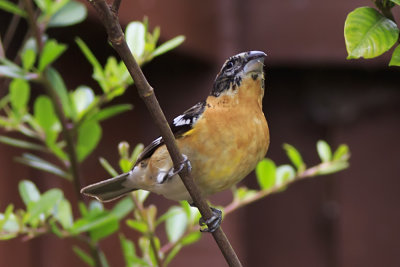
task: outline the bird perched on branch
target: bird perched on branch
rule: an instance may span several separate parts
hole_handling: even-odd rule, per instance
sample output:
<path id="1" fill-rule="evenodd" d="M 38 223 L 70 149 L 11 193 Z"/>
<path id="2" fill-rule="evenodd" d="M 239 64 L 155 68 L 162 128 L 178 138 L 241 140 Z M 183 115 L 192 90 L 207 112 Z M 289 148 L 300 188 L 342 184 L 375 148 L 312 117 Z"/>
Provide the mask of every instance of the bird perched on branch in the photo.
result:
<path id="1" fill-rule="evenodd" d="M 268 125 L 262 110 L 262 101 L 264 94 L 264 74 L 263 70 L 265 53 L 258 51 L 249 51 L 230 57 L 224 64 L 216 78 L 210 94 L 205 101 L 200 102 L 174 119 L 170 126 L 175 136 L 178 147 L 191 166 L 192 176 L 204 197 L 227 189 L 241 180 L 253 170 L 258 162 L 265 156 L 269 145 L 269 132 Z M 139 156 L 132 170 L 116 177 L 87 186 L 80 191 L 84 194 L 94 197 L 101 201 L 110 201 L 134 190 L 141 189 L 147 190 L 173 200 L 186 200 L 192 203 L 191 197 L 174 169 L 173 164 L 162 138 L 160 137 L 147 146 Z M 209 226 L 209 231 L 214 231 L 221 221 L 221 212 L 213 208 L 214 215 L 212 219 L 214 227 L 210 228 L 210 221 L 206 222 Z"/>

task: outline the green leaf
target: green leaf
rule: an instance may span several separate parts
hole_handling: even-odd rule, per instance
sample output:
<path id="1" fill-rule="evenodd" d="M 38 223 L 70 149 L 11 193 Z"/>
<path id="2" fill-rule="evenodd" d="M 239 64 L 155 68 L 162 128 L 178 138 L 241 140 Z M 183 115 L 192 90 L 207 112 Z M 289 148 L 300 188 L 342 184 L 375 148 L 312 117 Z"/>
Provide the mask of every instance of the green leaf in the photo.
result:
<path id="1" fill-rule="evenodd" d="M 9 219 L 11 215 L 13 215 L 14 206 L 13 204 L 9 204 L 6 209 L 4 214 L 0 213 L 0 232 L 2 232 L 5 224 Z M 18 226 L 17 228 L 19 228 Z"/>
<path id="2" fill-rule="evenodd" d="M 5 232 L 0 234 L 0 240 L 7 240 L 13 238 L 17 236 L 19 231 L 20 231 L 20 223 L 17 217 L 13 212 L 13 205 L 9 204 L 6 209 L 6 211 L 4 215 L 0 213 L 0 220 L 1 224 L 2 224 L 0 228 L 1 232 Z"/>
<path id="3" fill-rule="evenodd" d="M 120 234 L 119 236 L 122 249 L 125 261 L 125 265 L 129 267 L 134 266 L 136 265 L 134 264 L 139 264 L 140 267 L 141 265 L 142 264 L 146 265 L 147 267 L 147 263 L 143 260 L 137 257 L 136 255 L 136 251 L 134 243 L 130 240 L 126 238 L 123 234 Z"/>
<path id="4" fill-rule="evenodd" d="M 144 145 L 140 143 L 138 144 L 137 144 L 133 150 L 131 155 L 130 160 L 133 164 L 136 163 L 138 157 L 143 150 L 144 149 Z"/>
<path id="5" fill-rule="evenodd" d="M 19 66 L 12 62 L 4 58 L 0 58 L 0 63 L 4 64 L 0 66 L 0 77 L 5 76 L 3 77 L 15 78 L 19 78 L 27 80 L 37 78 L 37 74 L 28 73 L 23 69 Z"/>
<path id="6" fill-rule="evenodd" d="M 46 67 L 56 60 L 67 48 L 68 47 L 64 44 L 59 44 L 56 40 L 50 39 L 52 40 L 47 41 L 44 46 L 39 61 L 38 69 L 39 71 L 43 71 Z"/>
<path id="7" fill-rule="evenodd" d="M 38 157 L 28 153 L 24 153 L 21 158 L 16 158 L 17 161 L 21 163 L 37 169 L 38 169 L 57 175 L 68 180 L 72 180 L 71 175 L 61 169 L 57 166 L 53 164 Z"/>
<path id="8" fill-rule="evenodd" d="M 400 0 L 389 0 L 392 2 L 398 5 L 400 5 Z"/>
<path id="9" fill-rule="evenodd" d="M 290 165 L 282 165 L 276 168 L 276 186 L 280 187 L 281 186 L 286 182 L 289 180 L 293 179 L 295 176 L 295 172 L 294 168 Z"/>
<path id="10" fill-rule="evenodd" d="M 147 234 L 148 232 L 148 227 L 146 223 L 142 221 L 132 220 L 133 219 L 128 219 L 127 221 L 126 219 L 126 224 L 133 229 L 134 229 L 144 234 Z"/>
<path id="11" fill-rule="evenodd" d="M 97 145 L 101 137 L 102 131 L 100 126 L 97 122 L 93 121 L 86 121 L 79 127 L 78 132 L 77 148 L 78 160 L 81 162 L 90 154 Z"/>
<path id="12" fill-rule="evenodd" d="M 373 58 L 378 56 L 389 50 L 394 45 L 398 39 L 399 34 L 399 30 L 396 24 L 391 20 L 382 15 L 375 9 L 368 7 L 360 7 L 348 14 L 345 23 L 344 31 L 346 47 L 348 54 L 347 59 L 353 59 L 362 57 L 367 58 Z"/>
<path id="13" fill-rule="evenodd" d="M 35 100 L 34 106 L 34 117 L 37 123 L 41 126 L 44 131 L 46 135 L 46 141 L 50 143 L 55 142 L 58 134 L 61 130 L 61 125 L 55 113 L 53 104 L 49 97 L 42 95 Z"/>
<path id="14" fill-rule="evenodd" d="M 5 136 L 1 136 L 0 134 L 0 142 L 6 144 L 17 147 L 27 149 L 42 151 L 43 151 L 47 150 L 43 146 L 33 143 L 22 140 L 17 139 Z"/>
<path id="15" fill-rule="evenodd" d="M 27 106 L 30 96 L 30 86 L 28 82 L 22 79 L 13 79 L 11 83 L 10 84 L 10 99 L 11 105 L 14 111 L 18 112 L 21 116 L 27 110 Z"/>
<path id="16" fill-rule="evenodd" d="M 283 147 L 284 148 L 286 152 L 288 157 L 296 168 L 300 171 L 304 170 L 305 169 L 305 165 L 303 161 L 302 157 L 298 150 L 296 148 L 289 144 L 284 144 Z"/>
<path id="17" fill-rule="evenodd" d="M 95 95 L 92 89 L 86 86 L 79 86 L 71 95 L 71 99 L 73 104 L 74 104 L 76 115 L 77 113 L 77 119 L 80 119 L 86 112 L 94 103 L 95 99 Z"/>
<path id="18" fill-rule="evenodd" d="M 122 159 L 119 160 L 119 164 L 120 168 L 122 171 L 123 172 L 127 172 L 133 167 L 133 163 L 130 160 L 122 158 Z"/>
<path id="19" fill-rule="evenodd" d="M 36 60 L 36 52 L 32 49 L 27 49 L 25 50 L 24 50 L 21 56 L 22 61 L 22 65 L 25 70 L 29 71 L 33 66 Z"/>
<path id="20" fill-rule="evenodd" d="M 87 15 L 87 11 L 85 5 L 79 2 L 70 0 L 63 7 L 52 16 L 48 24 L 49 27 L 63 27 L 73 25 L 81 22 L 85 19 Z"/>
<path id="21" fill-rule="evenodd" d="M 111 211 L 111 212 L 114 216 L 120 220 L 122 219 L 130 213 L 133 209 L 134 208 L 134 204 L 131 198 L 129 197 L 125 197 L 116 204 Z"/>
<path id="22" fill-rule="evenodd" d="M 55 218 L 60 222 L 64 229 L 69 229 L 73 224 L 73 219 L 71 206 L 68 200 L 64 199 L 62 199 L 55 208 Z"/>
<path id="23" fill-rule="evenodd" d="M 118 176 L 118 174 L 108 161 L 104 158 L 100 157 L 99 159 L 100 163 L 103 167 L 110 175 L 114 177 L 114 176 Z"/>
<path id="24" fill-rule="evenodd" d="M 276 175 L 276 166 L 274 162 L 272 160 L 265 158 L 257 164 L 255 172 L 256 172 L 256 174 L 257 180 L 259 185 L 262 190 L 271 188 L 275 185 Z"/>
<path id="25" fill-rule="evenodd" d="M 76 36 L 75 41 L 88 61 L 89 61 L 98 74 L 102 73 L 102 67 L 101 65 L 95 56 L 88 47 L 83 40 Z"/>
<path id="26" fill-rule="evenodd" d="M 118 219 L 114 216 L 110 214 L 110 215 L 105 218 L 109 218 L 108 223 L 104 223 L 100 226 L 95 228 L 90 231 L 90 235 L 91 239 L 95 242 L 97 242 L 102 239 L 107 237 L 119 230 L 119 223 Z"/>
<path id="27" fill-rule="evenodd" d="M 182 239 L 179 243 L 185 246 L 185 245 L 189 245 L 198 241 L 201 237 L 201 232 L 197 231 L 189 234 L 183 238 Z"/>
<path id="28" fill-rule="evenodd" d="M 90 266 L 94 267 L 95 266 L 95 262 L 93 258 L 87 253 L 81 249 L 77 246 L 74 245 L 73 248 L 73 250 L 78 257 L 83 261 Z"/>
<path id="29" fill-rule="evenodd" d="M 17 15 L 25 18 L 27 15 L 25 11 L 17 6 L 17 5 L 9 1 L 5 0 L 0 0 L 0 9 L 4 9 L 3 10 Z"/>
<path id="30" fill-rule="evenodd" d="M 126 104 L 117 104 L 119 105 L 115 105 L 101 109 L 100 111 L 93 116 L 93 119 L 98 121 L 102 121 L 115 116 L 124 112 L 129 111 L 127 110 L 132 110 L 133 106 L 134 105 Z"/>
<path id="31" fill-rule="evenodd" d="M 63 80 L 61 76 L 54 68 L 50 67 L 46 69 L 46 76 L 47 78 L 50 82 L 52 86 L 53 90 L 55 90 L 61 102 L 65 115 L 69 118 L 75 114 L 72 114 L 73 110 L 72 106 L 67 89 Z"/>
<path id="32" fill-rule="evenodd" d="M 240 201 L 245 201 L 250 198 L 251 198 L 258 193 L 257 192 L 256 190 L 252 190 L 245 187 L 240 187 L 236 189 L 234 193 L 235 199 L 239 200 Z"/>
<path id="33" fill-rule="evenodd" d="M 144 203 L 144 202 L 147 198 L 150 192 L 145 190 L 138 190 L 134 192 L 136 195 L 140 203 Z"/>
<path id="34" fill-rule="evenodd" d="M 156 57 L 165 53 L 175 48 L 184 42 L 185 38 L 184 36 L 180 35 L 164 43 L 155 49 L 152 54 L 152 57 Z"/>
<path id="35" fill-rule="evenodd" d="M 19 190 L 19 193 L 25 205 L 28 206 L 29 203 L 39 201 L 41 196 L 39 191 L 34 183 L 28 180 L 23 180 L 21 181 L 20 181 L 18 186 Z"/>
<path id="36" fill-rule="evenodd" d="M 135 58 L 136 60 L 140 61 L 143 55 L 145 47 L 145 26 L 140 22 L 134 21 L 136 22 L 131 22 L 127 25 L 125 33 L 126 41 L 131 52 Z"/>
<path id="37" fill-rule="evenodd" d="M 84 217 L 75 221 L 73 225 L 70 229 L 69 231 L 73 234 L 79 234 L 84 232 L 91 231 L 97 228 L 99 228 L 110 223 L 110 222 L 117 221 L 117 218 L 112 214 L 107 213 L 109 212 L 103 211 L 102 212 L 94 214 L 95 215 L 88 215 L 88 217 Z"/>
<path id="38" fill-rule="evenodd" d="M 333 157 L 333 161 L 342 160 L 347 160 L 349 156 L 349 147 L 347 145 L 343 144 L 339 146 L 334 153 Z"/>
<path id="39" fill-rule="evenodd" d="M 400 45 L 398 45 L 393 52 L 391 59 L 389 63 L 389 66 L 400 66 Z"/>
<path id="40" fill-rule="evenodd" d="M 342 161 L 338 161 L 336 162 L 332 162 L 331 164 L 327 165 L 322 168 L 318 170 L 317 174 L 320 175 L 325 175 L 335 173 L 345 169 L 349 167 L 349 163 L 347 162 Z"/>
<path id="41" fill-rule="evenodd" d="M 172 250 L 170 251 L 165 260 L 165 266 L 167 266 L 171 261 L 178 253 L 181 249 L 182 247 L 183 246 L 179 244 L 175 246 L 174 246 Z"/>
<path id="42" fill-rule="evenodd" d="M 29 223 L 34 221 L 34 220 L 38 219 L 41 214 L 49 215 L 53 210 L 56 205 L 63 199 L 63 194 L 61 190 L 59 189 L 54 188 L 49 190 L 42 194 L 42 195 L 38 201 L 34 203 L 32 201 L 28 208 L 29 211 L 28 216 L 25 220 L 25 222 Z M 30 205 L 33 204 L 35 205 Z"/>
<path id="43" fill-rule="evenodd" d="M 172 242 L 176 242 L 185 233 L 187 225 L 188 220 L 186 215 L 184 211 L 181 207 L 172 207 L 171 210 L 176 210 L 177 212 L 172 216 L 167 218 L 165 223 L 167 236 L 169 241 Z"/>
<path id="44" fill-rule="evenodd" d="M 329 145 L 326 141 L 320 140 L 317 143 L 317 151 L 320 158 L 322 162 L 327 162 L 331 160 L 332 158 L 332 153 L 331 149 Z"/>
<path id="45" fill-rule="evenodd" d="M 155 224 L 155 226 L 157 226 L 168 219 L 169 218 L 174 216 L 178 214 L 179 212 L 180 214 L 180 210 L 179 210 L 175 208 L 171 207 L 170 209 L 158 218 Z"/>

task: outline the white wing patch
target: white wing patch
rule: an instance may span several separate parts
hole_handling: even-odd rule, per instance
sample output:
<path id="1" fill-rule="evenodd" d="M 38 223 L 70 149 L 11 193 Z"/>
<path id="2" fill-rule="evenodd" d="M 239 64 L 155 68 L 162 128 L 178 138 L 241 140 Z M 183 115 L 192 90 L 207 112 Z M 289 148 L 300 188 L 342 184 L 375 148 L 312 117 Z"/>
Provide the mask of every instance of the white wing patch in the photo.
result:
<path id="1" fill-rule="evenodd" d="M 191 123 L 191 119 L 183 119 L 185 115 L 181 115 L 174 118 L 173 123 L 175 126 L 190 125 Z"/>

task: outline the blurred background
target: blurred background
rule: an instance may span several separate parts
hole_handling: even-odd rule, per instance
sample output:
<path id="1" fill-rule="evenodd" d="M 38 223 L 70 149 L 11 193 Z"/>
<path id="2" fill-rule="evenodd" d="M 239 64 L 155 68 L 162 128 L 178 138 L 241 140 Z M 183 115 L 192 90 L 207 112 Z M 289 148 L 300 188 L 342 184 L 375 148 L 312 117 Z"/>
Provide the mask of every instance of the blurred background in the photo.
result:
<path id="1" fill-rule="evenodd" d="M 264 100 L 264 112 L 270 125 L 271 143 L 267 156 L 279 164 L 289 162 L 282 148 L 282 143 L 289 143 L 299 149 L 308 165 L 319 163 L 315 145 L 317 140 L 324 139 L 335 148 L 342 143 L 348 144 L 352 154 L 350 168 L 340 173 L 295 183 L 284 192 L 270 196 L 238 211 L 226 218 L 222 225 L 244 266 L 268 266 L 281 267 L 298 266 L 347 267 L 400 266 L 400 174 L 399 138 L 400 128 L 400 74 L 397 68 L 387 66 L 391 54 L 372 60 L 347 60 L 343 32 L 346 15 L 358 6 L 372 5 L 372 1 L 362 0 L 332 1 L 327 3 L 315 0 L 247 0 L 209 0 L 197 1 L 175 0 L 124 0 L 120 10 L 121 24 L 148 16 L 151 28 L 160 25 L 161 39 L 166 40 L 181 34 L 187 36 L 184 44 L 175 50 L 155 59 L 144 67 L 145 74 L 153 87 L 166 116 L 170 120 L 208 95 L 217 72 L 226 58 L 239 52 L 250 50 L 262 50 L 268 54 L 266 61 L 266 94 Z M 142 143 L 147 144 L 160 135 L 133 87 L 127 94 L 116 101 L 135 104 L 133 110 L 103 123 L 103 137 L 97 149 L 84 164 L 83 174 L 87 184 L 109 177 L 98 162 L 98 157 L 103 156 L 116 165 L 118 158 L 117 144 L 124 139 L 131 144 Z M 106 35 L 94 12 L 90 12 L 89 19 L 76 26 L 50 31 L 49 35 L 69 45 L 69 56 L 60 58 L 55 65 L 63 74 L 69 89 L 81 84 L 96 85 L 91 79 L 92 69 L 73 41 L 79 35 L 100 59 L 104 60 L 114 51 L 106 44 Z M 47 236 L 23 243 L 18 239 L 0 243 L 0 266 L 83 266 L 70 249 L 71 241 L 60 242 L 56 237 Z M 32 179 L 42 191 L 57 186 L 64 187 L 69 198 L 76 201 L 70 185 L 60 179 L 43 178 L 43 173 L 21 166 L 12 159 L 22 151 L 0 144 L 0 210 L 10 202 L 22 207 L 17 187 L 19 179 Z M 222 266 L 226 264 L 210 234 L 205 234 L 199 243 L 185 248 L 170 266 Z M 112 266 L 123 266 L 123 259 L 117 238 L 110 238 L 100 242 Z M 148 201 L 165 209 L 175 203 L 153 195 Z M 212 198 L 212 203 L 221 205 L 229 203 L 231 196 L 228 191 Z M 258 186 L 252 174 L 242 183 L 251 188 Z M 135 232 L 126 231 L 128 237 L 134 239 Z M 7 16 L 2 14 L 2 21 L 7 22 Z"/>

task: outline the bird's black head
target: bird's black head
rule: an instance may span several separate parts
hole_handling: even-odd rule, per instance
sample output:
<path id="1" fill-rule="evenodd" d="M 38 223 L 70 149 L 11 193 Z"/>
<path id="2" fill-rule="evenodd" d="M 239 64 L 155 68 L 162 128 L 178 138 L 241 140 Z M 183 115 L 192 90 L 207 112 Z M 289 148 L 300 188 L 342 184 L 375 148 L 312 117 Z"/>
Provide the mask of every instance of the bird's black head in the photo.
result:
<path id="1" fill-rule="evenodd" d="M 266 54 L 260 51 L 251 51 L 247 52 L 244 52 L 231 57 L 225 62 L 215 80 L 213 88 L 211 95 L 216 97 L 229 89 L 236 90 L 237 87 L 239 87 L 243 79 L 250 75 L 253 79 L 257 79 L 261 75 L 262 77 L 263 71 L 263 65 Z"/>

